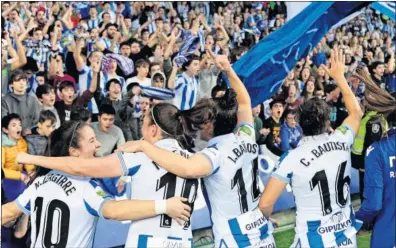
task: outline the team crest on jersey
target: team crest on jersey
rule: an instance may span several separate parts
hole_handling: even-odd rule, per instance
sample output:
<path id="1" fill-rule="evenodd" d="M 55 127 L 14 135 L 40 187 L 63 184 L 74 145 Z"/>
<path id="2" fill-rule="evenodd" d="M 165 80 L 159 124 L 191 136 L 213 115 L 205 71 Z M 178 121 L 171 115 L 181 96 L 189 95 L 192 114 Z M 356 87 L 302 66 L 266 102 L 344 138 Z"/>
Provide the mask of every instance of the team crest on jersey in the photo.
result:
<path id="1" fill-rule="evenodd" d="M 373 124 L 372 128 L 372 132 L 374 133 L 378 133 L 380 129 L 380 128 L 379 124 Z"/>
<path id="2" fill-rule="evenodd" d="M 331 220 L 334 222 L 341 222 L 344 218 L 343 214 L 340 210 L 340 212 L 338 212 L 332 215 Z"/>
<path id="3" fill-rule="evenodd" d="M 247 134 L 245 135 L 251 136 L 252 134 L 251 130 L 250 128 L 246 126 L 242 126 L 239 130 L 238 134 L 240 135 L 242 133 Z"/>

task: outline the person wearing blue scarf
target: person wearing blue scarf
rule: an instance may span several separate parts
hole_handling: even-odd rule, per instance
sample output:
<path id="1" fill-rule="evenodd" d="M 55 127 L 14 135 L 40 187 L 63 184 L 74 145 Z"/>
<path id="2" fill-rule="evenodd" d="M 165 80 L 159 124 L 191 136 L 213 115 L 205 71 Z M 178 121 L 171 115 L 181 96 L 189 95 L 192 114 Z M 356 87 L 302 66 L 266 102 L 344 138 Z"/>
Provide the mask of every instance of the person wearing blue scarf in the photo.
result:
<path id="1" fill-rule="evenodd" d="M 281 148 L 283 152 L 287 152 L 287 151 L 295 148 L 298 144 L 302 137 L 302 130 L 301 128 L 296 121 L 296 112 L 292 110 L 286 113 L 286 119 L 281 127 L 280 134 L 281 144 Z"/>

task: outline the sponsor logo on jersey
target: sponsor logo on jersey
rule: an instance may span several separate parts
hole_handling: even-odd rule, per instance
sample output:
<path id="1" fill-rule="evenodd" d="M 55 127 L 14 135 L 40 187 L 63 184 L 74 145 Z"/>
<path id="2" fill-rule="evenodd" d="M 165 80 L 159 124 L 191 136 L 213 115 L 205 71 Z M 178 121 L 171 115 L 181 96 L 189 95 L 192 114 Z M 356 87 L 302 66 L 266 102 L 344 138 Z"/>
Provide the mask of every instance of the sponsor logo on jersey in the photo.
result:
<path id="1" fill-rule="evenodd" d="M 252 132 L 250 128 L 247 126 L 242 126 L 239 130 L 238 134 L 240 135 L 241 133 L 245 134 L 249 136 L 252 136 Z"/>
<path id="2" fill-rule="evenodd" d="M 246 224 L 245 226 L 246 230 L 250 230 L 255 229 L 261 227 L 265 222 L 266 224 L 266 218 L 263 216 L 251 223 Z"/>
<path id="3" fill-rule="evenodd" d="M 274 248 L 276 247 L 275 244 L 272 239 L 267 238 L 263 240 L 262 240 L 254 245 L 253 247 L 268 248 Z"/>
<path id="4" fill-rule="evenodd" d="M 354 244 L 353 243 L 351 239 L 347 238 L 348 239 L 344 241 L 340 244 L 339 245 L 338 247 L 342 247 L 346 246 L 347 247 L 351 247 L 349 246 Z"/>
<path id="5" fill-rule="evenodd" d="M 336 129 L 338 130 L 343 134 L 345 135 L 347 133 L 348 129 L 348 128 L 344 126 L 341 126 Z"/>
<path id="6" fill-rule="evenodd" d="M 325 226 L 321 226 L 318 228 L 318 232 L 321 234 L 328 233 L 332 233 L 342 231 L 348 228 L 352 223 L 351 219 L 350 219 L 344 214 L 340 211 L 340 212 L 335 213 L 330 217 L 329 222 L 330 222 L 327 226 L 325 223 Z"/>
<path id="7" fill-rule="evenodd" d="M 99 196 L 105 198 L 110 196 L 100 187 L 96 187 L 95 190 L 96 194 Z"/>

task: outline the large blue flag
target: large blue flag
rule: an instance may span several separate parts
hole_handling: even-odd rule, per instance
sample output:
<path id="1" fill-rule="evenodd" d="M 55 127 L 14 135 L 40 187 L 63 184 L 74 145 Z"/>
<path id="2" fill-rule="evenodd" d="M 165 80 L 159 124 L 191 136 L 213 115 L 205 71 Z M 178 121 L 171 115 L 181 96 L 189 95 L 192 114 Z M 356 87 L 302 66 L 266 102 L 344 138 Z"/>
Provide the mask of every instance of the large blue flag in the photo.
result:
<path id="1" fill-rule="evenodd" d="M 252 106 L 256 106 L 264 101 L 274 95 L 281 86 L 288 73 L 300 59 L 307 56 L 319 42 L 322 37 L 339 21 L 371 3 L 369 2 L 313 2 L 281 28 L 268 36 L 257 44 L 251 49 L 234 64 L 233 68 L 244 83 L 252 99 Z"/>

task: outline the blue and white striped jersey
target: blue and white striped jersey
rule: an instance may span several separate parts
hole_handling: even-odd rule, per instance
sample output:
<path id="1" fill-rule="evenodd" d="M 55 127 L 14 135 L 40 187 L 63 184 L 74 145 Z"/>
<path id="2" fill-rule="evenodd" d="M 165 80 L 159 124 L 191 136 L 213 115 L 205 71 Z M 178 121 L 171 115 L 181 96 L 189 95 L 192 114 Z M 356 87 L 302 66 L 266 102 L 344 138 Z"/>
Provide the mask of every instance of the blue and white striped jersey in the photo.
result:
<path id="1" fill-rule="evenodd" d="M 296 205 L 296 225 L 295 229 L 296 233 L 295 242 L 293 247 L 332 247 L 342 245 L 353 245 L 356 233 L 360 228 L 362 223 L 356 220 L 351 204 L 350 195 L 351 165 L 350 148 L 354 141 L 354 135 L 351 129 L 347 125 L 342 125 L 331 135 L 326 134 L 304 137 L 300 142 L 297 148 L 283 155 L 271 176 L 290 184 L 292 187 Z"/>
<path id="2" fill-rule="evenodd" d="M 175 91 L 175 96 L 173 100 L 173 104 L 181 110 L 188 110 L 192 108 L 193 108 L 197 101 L 199 90 L 200 88 L 199 81 L 198 77 L 192 77 L 194 78 L 189 77 L 185 72 L 179 75 L 178 75 L 176 79 L 174 91 Z"/>
<path id="3" fill-rule="evenodd" d="M 83 92 L 89 89 L 92 81 L 92 75 L 93 73 L 91 68 L 86 65 L 85 65 L 81 71 L 79 71 L 79 80 L 78 84 L 79 88 L 79 94 L 83 94 Z M 96 102 L 95 98 L 92 98 L 90 103 L 88 105 L 88 110 L 89 110 L 94 114 L 98 114 L 99 112 L 99 107 Z M 105 95 L 105 78 L 103 73 L 101 70 L 99 81 L 97 85 L 98 89 L 100 87 L 102 91 L 102 94 Z"/>
<path id="4" fill-rule="evenodd" d="M 87 22 L 89 30 L 93 29 L 94 28 L 98 28 L 99 26 L 99 20 L 97 17 L 96 20 L 89 19 Z"/>
<path id="5" fill-rule="evenodd" d="M 37 178 L 16 200 L 16 204 L 19 209 L 31 217 L 32 226 L 31 239 L 32 243 L 30 247 L 92 247 L 94 234 L 98 217 L 103 217 L 102 212 L 104 206 L 110 199 L 99 185 L 93 179 L 86 177 L 75 177 L 59 172 L 53 171 L 48 174 Z"/>
<path id="6" fill-rule="evenodd" d="M 110 50 L 111 46 L 113 42 L 112 40 L 108 39 L 101 39 L 100 42 L 104 45 L 106 49 Z M 118 54 L 119 52 L 119 45 L 117 41 L 115 48 L 113 52 L 114 53 Z"/>
<path id="7" fill-rule="evenodd" d="M 204 178 L 202 184 L 204 196 L 211 215 L 211 219 L 213 223 L 213 228 L 215 247 L 266 247 L 273 242 L 271 233 L 273 229 L 272 225 L 258 208 L 258 201 L 262 193 L 259 188 L 258 171 L 253 162 L 258 156 L 258 146 L 255 141 L 255 132 L 252 124 L 244 124 L 236 129 L 236 133 L 227 134 L 213 138 L 208 143 L 208 147 L 200 152 L 208 158 L 212 165 L 212 171 L 211 175 Z"/>
<path id="8" fill-rule="evenodd" d="M 151 160 L 143 153 L 117 153 L 125 176 L 131 176 L 132 180 L 131 189 L 131 200 L 164 200 L 175 196 L 177 197 L 181 196 L 189 199 L 189 204 L 192 209 L 197 195 L 198 183 L 198 179 L 184 179 L 166 171 Z M 165 214 L 137 221 L 133 221 L 130 227 L 125 247 L 138 247 L 142 248 L 161 247 L 192 247 L 193 242 L 190 221 L 186 222 L 183 227 L 178 224 Z M 172 139 L 163 139 L 154 144 L 159 147 L 179 154 L 187 157 L 191 154 L 180 147 L 176 140 Z"/>

